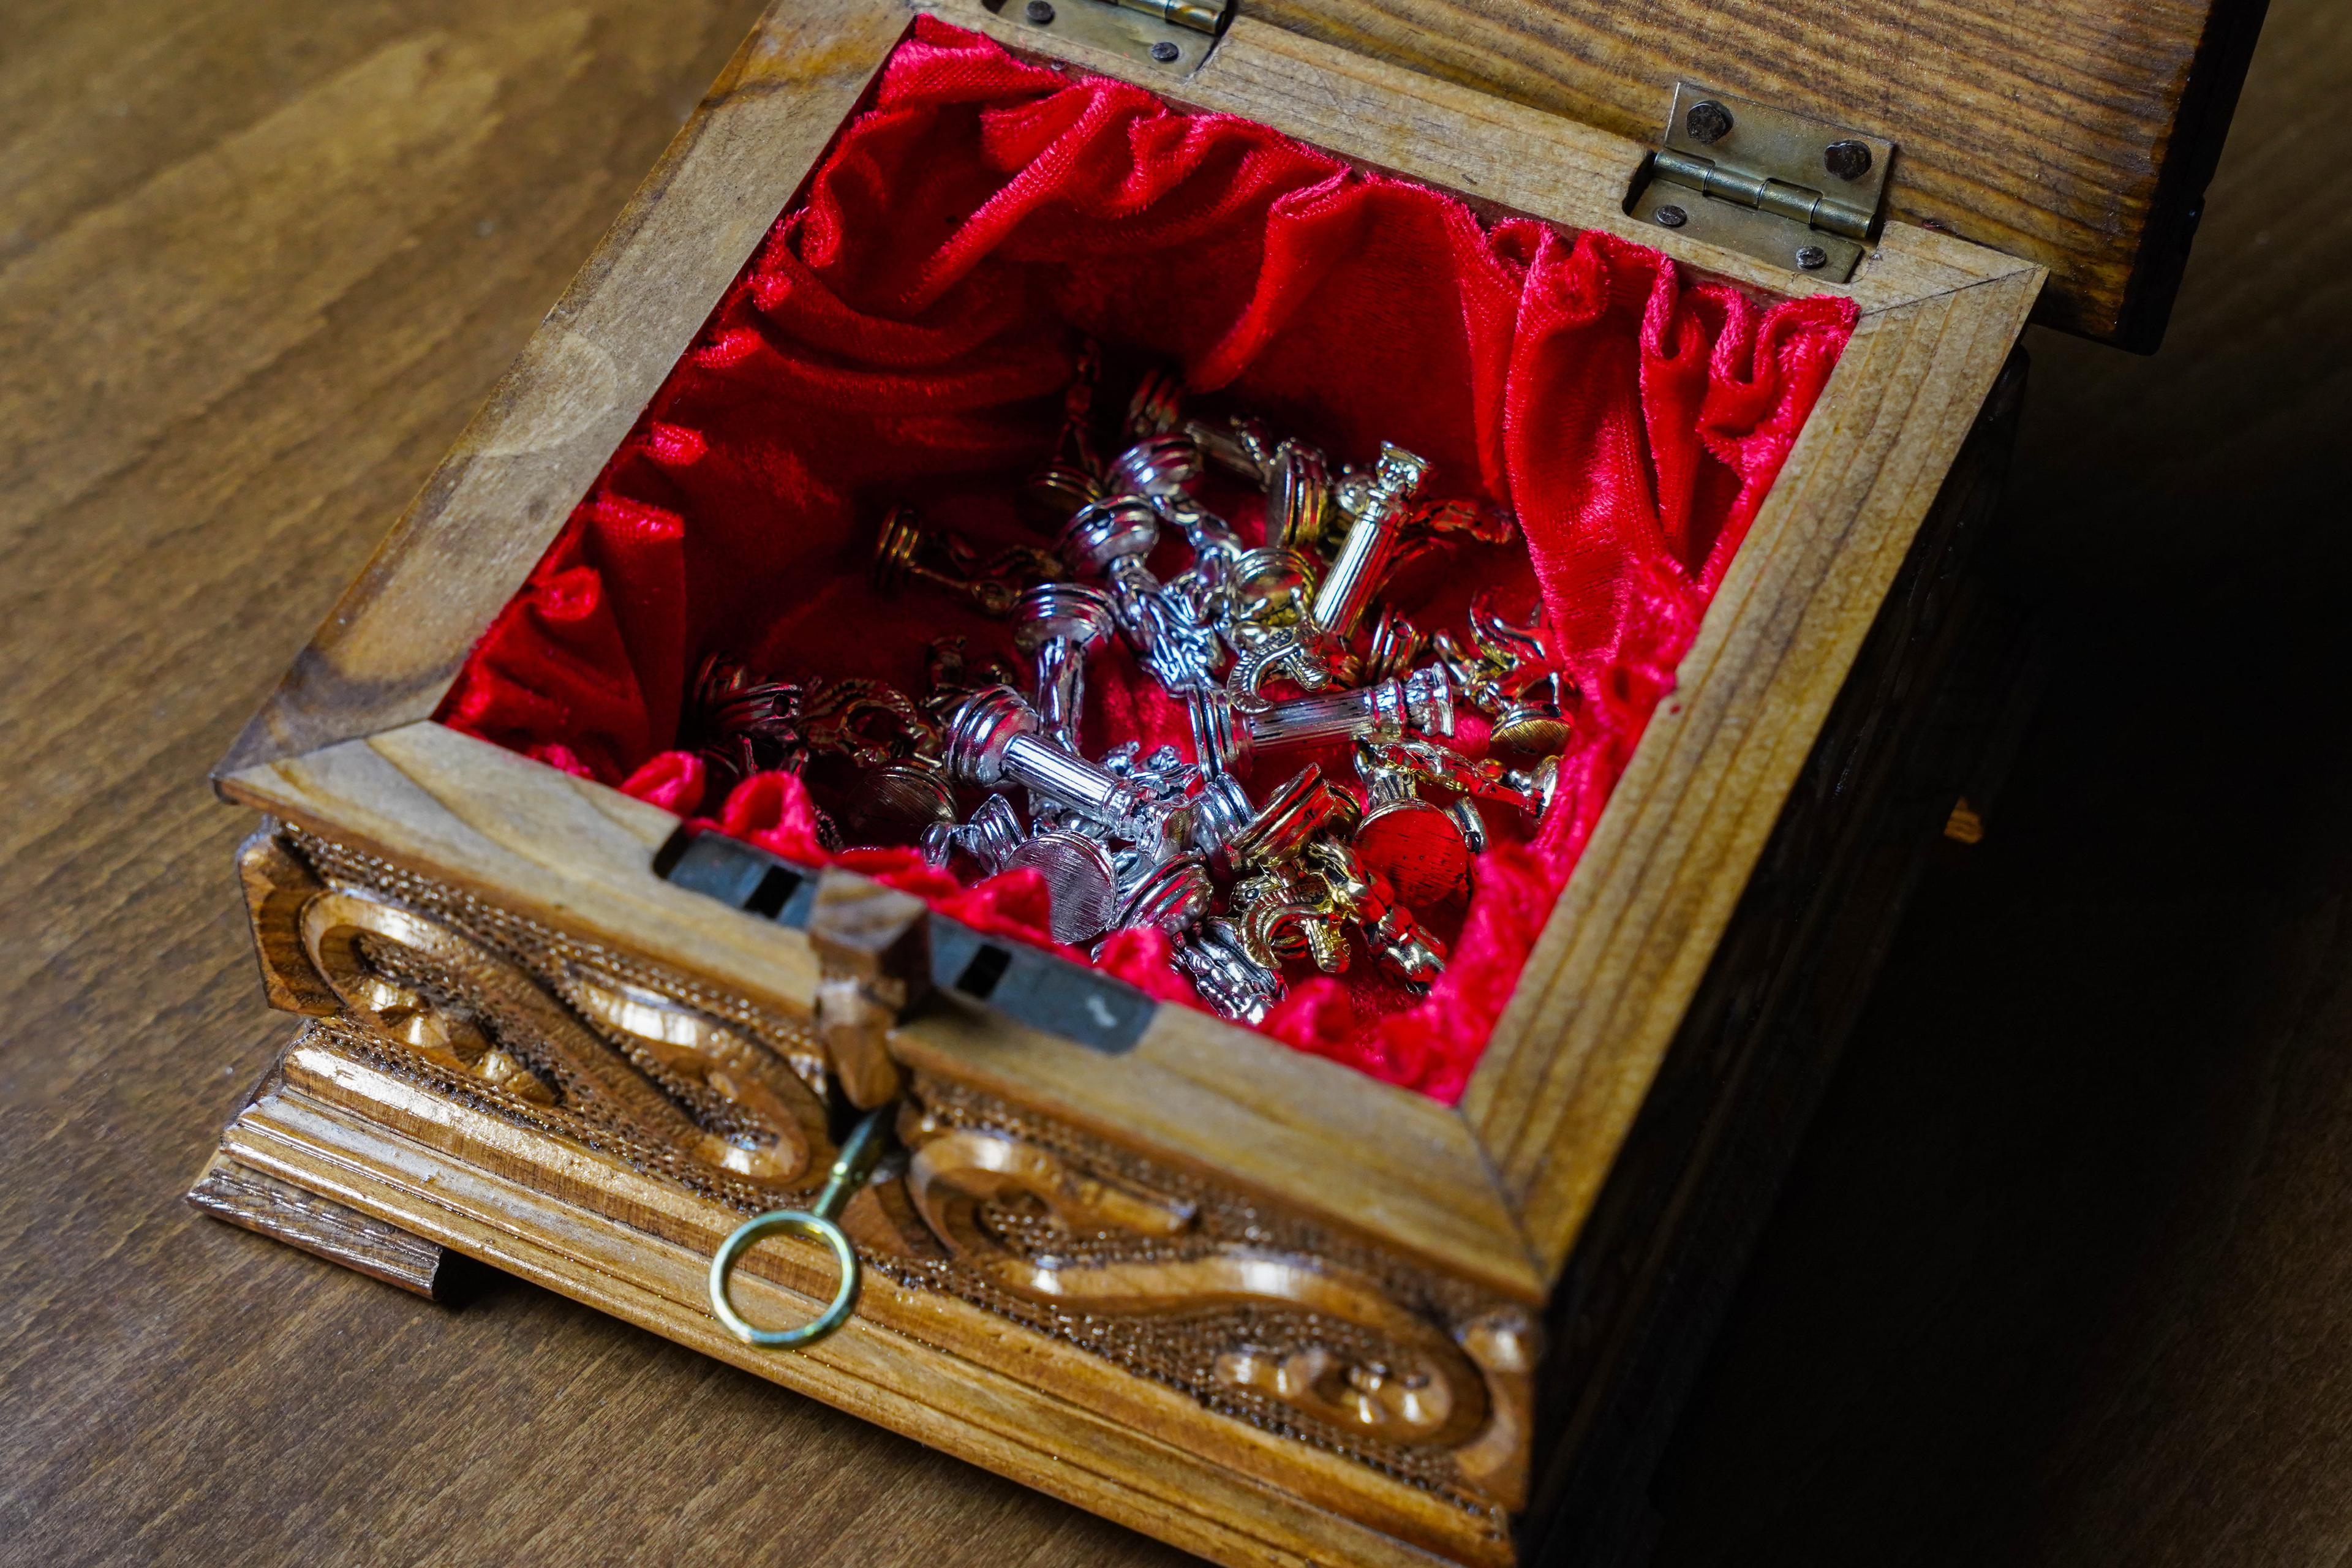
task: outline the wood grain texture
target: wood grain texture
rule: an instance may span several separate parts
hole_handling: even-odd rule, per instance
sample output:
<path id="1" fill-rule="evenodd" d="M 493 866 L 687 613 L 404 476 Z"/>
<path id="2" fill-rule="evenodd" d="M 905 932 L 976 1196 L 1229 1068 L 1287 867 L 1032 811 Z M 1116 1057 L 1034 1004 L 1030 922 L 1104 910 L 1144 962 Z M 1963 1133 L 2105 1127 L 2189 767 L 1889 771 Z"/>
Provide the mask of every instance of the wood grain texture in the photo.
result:
<path id="1" fill-rule="evenodd" d="M 1515 1212 L 1496 1185 L 1471 1127 L 1450 1108 L 1188 1008 L 1164 1005 L 1133 1049 L 1112 1057 L 943 1000 L 895 1032 L 892 1050 L 909 1066 L 1026 1105 L 1161 1159 L 1242 1185 L 1521 1301 L 1540 1302 L 1548 1279 L 1526 1247 Z"/>
<path id="2" fill-rule="evenodd" d="M 1683 79 L 1813 115 L 1900 144 L 1888 192 L 1890 214 L 2044 265 L 2053 279 L 2039 320 L 2068 331 L 2149 348 L 2159 335 L 2265 5 L 2265 0 L 2134 0 L 2102 5 L 2052 0 L 1991 6 L 1971 0 L 1856 5 L 1848 0 L 1781 0 L 1772 5 L 1676 0 L 1245 0 L 1245 15 L 1655 145 L 1675 83 Z"/>
<path id="3" fill-rule="evenodd" d="M 678 830 L 677 817 L 593 781 L 572 777 L 428 721 L 243 770 L 216 781 L 226 795 L 296 824 L 329 833 L 350 847 L 411 868 L 430 867 L 462 890 L 573 935 L 625 946 L 801 1017 L 814 1010 L 819 967 L 807 934 L 672 885 L 653 873 L 655 854 Z"/>
<path id="4" fill-rule="evenodd" d="M 473 411 L 753 18 L 751 0 L 297 5 L 250 0 L 93 0 L 13 13 L 0 74 L 0 398 L 13 437 L 0 450 L 0 738 L 12 809 L 0 816 L 0 976 L 12 1001 L 0 1034 L 0 1560 L 47 1563 L 744 1560 L 814 1565 L 1174 1565 L 1186 1556 L 554 1295 L 516 1283 L 455 1316 L 194 1214 L 177 1199 L 288 1025 L 264 1009 L 228 864 L 250 817 L 211 802 L 203 773 Z M 2352 1218 L 2342 1208 L 2352 1134 L 2343 825 L 2347 644 L 2332 597 L 2349 563 L 2333 501 L 2343 402 L 2346 132 L 2331 103 L 2352 57 L 2352 18 L 2330 0 L 2279 0 L 2164 357 L 2151 364 L 2045 336 L 2018 487 L 2030 510 L 2019 569 L 2077 616 L 2055 707 L 1986 842 L 1922 896 L 1658 1495 L 1667 1565 L 2137 1568 L 2339 1561 L 2352 1506 Z M 487 116 L 387 83 L 386 69 L 420 57 L 473 74 Z M 2284 225 L 2315 194 L 2327 223 Z"/>
<path id="5" fill-rule="evenodd" d="M 189 1205 L 222 1221 L 270 1237 L 430 1300 L 446 1298 L 456 1256 L 446 1247 L 247 1166 L 224 1154 L 215 1154 L 186 1195 Z"/>
<path id="6" fill-rule="evenodd" d="M 513 594 L 680 354 L 866 85 L 874 65 L 908 24 L 906 13 L 866 0 L 782 0 L 745 42 L 498 386 L 223 763 L 223 774 L 431 716 L 481 629 Z"/>

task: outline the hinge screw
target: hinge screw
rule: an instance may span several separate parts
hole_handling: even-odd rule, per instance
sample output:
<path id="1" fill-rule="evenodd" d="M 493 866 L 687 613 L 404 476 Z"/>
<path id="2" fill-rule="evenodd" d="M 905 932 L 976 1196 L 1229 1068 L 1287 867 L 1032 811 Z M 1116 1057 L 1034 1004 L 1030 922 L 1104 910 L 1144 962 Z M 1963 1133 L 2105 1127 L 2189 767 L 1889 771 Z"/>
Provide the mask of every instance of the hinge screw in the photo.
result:
<path id="1" fill-rule="evenodd" d="M 1862 178 L 1872 168 L 1873 157 L 1871 150 L 1865 143 L 1852 140 L 1843 140 L 1828 145 L 1824 153 L 1824 165 L 1829 174 L 1842 180 L 1852 181 Z"/>
<path id="2" fill-rule="evenodd" d="M 1034 24 L 1044 26 L 1051 24 L 1055 16 L 1055 7 L 1046 0 L 1027 0 L 1024 13 L 1027 20 Z"/>
<path id="3" fill-rule="evenodd" d="M 1808 245 L 1796 251 L 1795 259 L 1798 268 L 1808 271 L 1820 269 L 1827 264 L 1829 258 L 1826 250 L 1820 247 Z"/>
<path id="4" fill-rule="evenodd" d="M 1710 100 L 1695 104 L 1687 112 L 1685 123 L 1688 135 L 1700 144 L 1711 144 L 1720 140 L 1733 130 L 1734 121 L 1729 111 L 1722 103 Z"/>
<path id="5" fill-rule="evenodd" d="M 1653 216 L 1659 225 L 1671 228 L 1679 228 L 1687 222 L 1687 215 L 1683 207 L 1669 205 L 1659 207 Z"/>
<path id="6" fill-rule="evenodd" d="M 1163 64 L 1172 64 L 1179 58 L 1181 51 L 1178 46 L 1172 42 L 1164 40 L 1154 43 L 1149 51 L 1154 60 Z"/>

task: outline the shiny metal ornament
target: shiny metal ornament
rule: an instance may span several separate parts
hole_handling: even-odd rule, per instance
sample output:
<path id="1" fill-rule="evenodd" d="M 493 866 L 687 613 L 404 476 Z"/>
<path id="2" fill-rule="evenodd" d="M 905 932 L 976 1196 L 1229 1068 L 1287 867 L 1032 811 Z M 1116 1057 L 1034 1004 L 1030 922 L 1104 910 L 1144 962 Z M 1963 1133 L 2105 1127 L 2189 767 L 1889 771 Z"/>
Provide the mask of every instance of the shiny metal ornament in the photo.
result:
<path id="1" fill-rule="evenodd" d="M 1251 485 L 1264 488 L 1276 445 L 1262 422 L 1250 415 L 1235 415 L 1216 420 L 1185 419 L 1181 432 L 1193 440 L 1208 462 Z"/>
<path id="2" fill-rule="evenodd" d="M 1021 843 L 1004 858 L 1003 870 L 1033 869 L 1044 878 L 1051 901 L 1049 929 L 1055 941 L 1073 946 L 1089 942 L 1109 931 L 1120 910 L 1115 870 L 1109 852 L 1093 838 L 1077 832 L 1055 829 L 1038 833 Z"/>
<path id="3" fill-rule="evenodd" d="M 950 868 L 955 855 L 960 853 L 971 858 L 983 877 L 995 875 L 1028 836 L 1009 799 L 1002 795 L 991 795 L 966 823 L 961 825 L 935 824 L 923 832 L 921 842 L 927 862 L 942 869 Z"/>
<path id="4" fill-rule="evenodd" d="M 1238 781 L 1226 773 L 1203 773 L 1199 793 L 1191 801 L 1193 808 L 1192 847 L 1204 856 L 1221 858 L 1234 839 L 1253 821 L 1256 808 Z"/>
<path id="5" fill-rule="evenodd" d="M 1074 463 L 1058 458 L 1050 460 L 1024 480 L 1015 496 L 1017 508 L 1029 525 L 1049 534 L 1056 532 L 1079 510 L 1106 498 L 1102 484 L 1094 474 Z"/>
<path id="6" fill-rule="evenodd" d="M 1423 927 L 1381 873 L 1366 866 L 1350 847 L 1328 838 L 1308 844 L 1298 857 L 1303 868 L 1328 888 L 1331 903 L 1359 927 L 1374 955 L 1401 980 L 1416 991 L 1424 991 L 1442 975 L 1448 955 L 1444 943 Z"/>
<path id="7" fill-rule="evenodd" d="M 1234 891 L 1234 931 L 1245 954 L 1260 965 L 1278 971 L 1285 963 L 1307 961 L 1326 973 L 1344 973 L 1351 962 L 1342 925 L 1349 911 L 1330 885 L 1320 878 L 1303 874 L 1296 865 L 1285 862 L 1236 883 Z"/>
<path id="8" fill-rule="evenodd" d="M 1083 714 L 1087 662 L 1106 647 L 1118 626 L 1115 605 L 1107 595 L 1083 584 L 1055 583 L 1036 585 L 1023 595 L 1013 614 L 1016 646 L 1035 662 L 1035 706 L 1046 731 L 1059 743 L 1074 752 L 1079 750 L 1078 729 Z"/>
<path id="9" fill-rule="evenodd" d="M 1192 596 L 1195 605 L 1207 604 L 1229 579 L 1234 563 L 1245 552 L 1246 544 L 1225 519 L 1210 510 L 1187 490 L 1178 490 L 1150 498 L 1161 517 L 1182 531 L 1195 559 L 1183 576 L 1193 581 Z"/>
<path id="10" fill-rule="evenodd" d="M 1120 928 L 1156 928 L 1174 936 L 1190 930 L 1207 915 L 1214 902 L 1214 889 L 1203 858 L 1188 853 L 1157 864 L 1122 889 L 1113 924 Z"/>
<path id="11" fill-rule="evenodd" d="M 831 681 L 812 690 L 804 701 L 803 732 L 811 752 L 846 757 L 859 768 L 871 770 L 912 758 L 934 761 L 940 755 L 941 735 L 937 726 L 915 701 L 886 682 L 861 677 Z"/>
<path id="12" fill-rule="evenodd" d="M 1318 448 L 1286 439 L 1276 448 L 1266 468 L 1265 480 L 1267 495 L 1265 533 L 1269 547 L 1301 552 L 1318 552 L 1324 548 L 1326 537 L 1339 520 L 1331 495 L 1328 459 Z"/>
<path id="13" fill-rule="evenodd" d="M 1532 822 L 1539 822 L 1557 795 L 1560 765 L 1559 757 L 1547 755 L 1528 770 L 1511 770 L 1491 760 L 1474 760 L 1424 740 L 1408 738 L 1391 741 L 1359 741 L 1357 750 L 1357 767 L 1377 794 L 1393 794 L 1401 778 L 1408 789 L 1423 784 L 1467 796 L 1511 805 L 1524 812 Z"/>
<path id="14" fill-rule="evenodd" d="M 1246 826 L 1230 839 L 1226 847 L 1235 865 L 1270 867 L 1293 858 L 1316 834 L 1328 830 L 1342 833 L 1351 832 L 1360 818 L 1360 810 L 1354 799 L 1325 780 L 1318 766 L 1311 763 L 1272 795 Z"/>
<path id="15" fill-rule="evenodd" d="M 1535 698 L 1530 695 L 1503 704 L 1494 719 L 1491 733 L 1492 743 L 1509 750 L 1533 753 L 1558 753 L 1565 750 L 1572 735 L 1572 728 L 1555 700 Z"/>
<path id="16" fill-rule="evenodd" d="M 920 705 L 935 723 L 942 723 L 959 704 L 977 690 L 998 685 L 1017 687 L 1023 673 L 1000 655 L 991 652 L 974 658 L 967 653 L 968 638 L 960 635 L 938 638 L 927 645 L 925 661 L 928 688 Z"/>
<path id="17" fill-rule="evenodd" d="M 1194 931 L 1175 940 L 1172 956 L 1203 1002 L 1225 1018 L 1253 1025 L 1262 1024 L 1286 990 L 1278 969 L 1255 962 L 1244 950 L 1232 921 L 1212 916 Z"/>
<path id="18" fill-rule="evenodd" d="M 1474 800 L 1465 796 L 1455 800 L 1444 808 L 1454 819 L 1463 835 L 1465 845 L 1474 858 L 1486 853 L 1491 841 L 1486 823 Z"/>
<path id="19" fill-rule="evenodd" d="M 1473 853 L 1459 822 L 1446 810 L 1411 795 L 1371 806 L 1349 841 L 1365 866 L 1384 875 L 1402 901 L 1416 908 L 1447 904 L 1467 896 Z"/>
<path id="20" fill-rule="evenodd" d="M 1255 699 L 1267 679 L 1287 678 L 1309 692 L 1320 690 L 1331 684 L 1333 658 L 1344 656 L 1344 647 L 1315 632 L 1306 619 L 1315 591 L 1315 563 L 1300 552 L 1265 545 L 1238 557 L 1215 616 L 1220 633 L 1238 657 L 1227 688 L 1242 699 Z"/>
<path id="21" fill-rule="evenodd" d="M 1183 492 L 1199 479 L 1202 469 L 1202 454 L 1191 438 L 1181 435 L 1162 435 L 1143 439 L 1127 448 L 1113 462 L 1105 479 L 1108 489 L 1153 500 Z"/>
<path id="22" fill-rule="evenodd" d="M 1490 545 L 1508 544 L 1518 535 L 1516 522 L 1507 513 L 1479 502 L 1456 498 L 1423 502 L 1412 509 L 1406 521 L 1407 535 L 1440 540 L 1460 539 Z"/>
<path id="23" fill-rule="evenodd" d="M 1447 810 L 1421 799 L 1415 788 L 1424 775 L 1414 764 L 1420 752 L 1442 750 L 1423 743 L 1359 741 L 1354 751 L 1357 773 L 1367 787 L 1368 802 L 1365 816 L 1350 839 L 1364 865 L 1382 874 L 1406 903 L 1417 907 L 1451 902 L 1467 894 L 1474 850 L 1461 822 Z M 1478 836 L 1482 847 L 1485 838 L 1482 823 Z"/>
<path id="24" fill-rule="evenodd" d="M 1166 805 L 1145 784 L 1119 777 L 1043 737 L 1038 713 L 1010 688 L 994 688 L 974 694 L 955 711 L 947 735 L 947 765 L 950 775 L 989 790 L 1009 782 L 1024 786 L 1034 795 L 1078 813 L 1113 834 L 1158 855 L 1180 847 L 1192 831 L 1189 808 Z"/>
<path id="25" fill-rule="evenodd" d="M 1465 700 L 1494 720 L 1493 742 L 1505 749 L 1537 753 L 1564 752 L 1573 730 L 1562 709 L 1562 678 L 1545 651 L 1537 626 L 1518 626 L 1505 620 L 1493 607 L 1491 594 L 1482 594 L 1472 601 L 1468 646 L 1442 632 L 1431 640 L 1437 660 L 1450 671 Z"/>
<path id="26" fill-rule="evenodd" d="M 1382 607 L 1357 670 L 1358 682 L 1374 684 L 1406 675 L 1428 640 L 1403 615 L 1391 607 Z"/>
<path id="27" fill-rule="evenodd" d="M 1426 475 L 1428 465 L 1423 459 L 1393 446 L 1384 445 L 1368 488 L 1328 573 L 1324 574 L 1309 613 L 1309 621 L 1321 631 L 1342 640 L 1351 635 L 1387 576 L 1402 535 L 1405 510 Z"/>
<path id="28" fill-rule="evenodd" d="M 1108 584 L 1122 631 L 1145 668 L 1167 690 L 1179 693 L 1211 686 L 1223 658 L 1215 635 L 1178 595 L 1168 592 L 1143 563 L 1159 541 L 1159 513 L 1150 501 L 1139 496 L 1125 496 L 1087 507 L 1073 517 L 1059 537 L 1058 547 L 1064 562 L 1079 576 L 1101 579 Z"/>
<path id="29" fill-rule="evenodd" d="M 1155 366 L 1143 373 L 1131 395 L 1124 426 L 1129 439 L 1139 441 L 1176 432 L 1182 418 L 1183 384 L 1180 375 L 1166 366 Z"/>
<path id="30" fill-rule="evenodd" d="M 720 796 L 742 779 L 762 771 L 800 771 L 808 752 L 800 723 L 805 691 L 796 683 L 761 680 L 745 665 L 729 656 L 712 652 L 702 659 L 691 684 L 679 727 L 680 747 L 693 751 L 705 763 L 708 793 Z"/>
<path id="31" fill-rule="evenodd" d="M 1032 526 L 1048 533 L 1055 532 L 1076 510 L 1102 498 L 1099 461 L 1094 448 L 1090 426 L 1100 374 L 1100 350 L 1091 339 L 1080 339 L 1071 379 L 1065 388 L 1062 418 L 1052 454 L 1016 492 L 1016 506 Z"/>
<path id="32" fill-rule="evenodd" d="M 954 800 L 949 784 L 934 766 L 919 763 L 892 763 L 866 776 L 845 815 L 853 828 L 864 835 L 928 831 L 931 826 L 954 823 Z"/>
<path id="33" fill-rule="evenodd" d="M 1247 705 L 1224 690 L 1213 689 L 1186 694 L 1198 754 L 1205 767 L 1220 772 L 1246 771 L 1257 752 L 1353 738 L 1394 739 L 1410 728 L 1442 734 L 1452 733 L 1454 713 L 1451 687 L 1444 668 L 1433 666 L 1408 677 L 1350 691 L 1324 693 L 1269 704 Z"/>
<path id="34" fill-rule="evenodd" d="M 1013 545 L 983 563 L 972 546 L 951 533 L 924 525 L 913 507 L 898 506 L 887 512 L 871 557 L 869 577 L 876 593 L 892 594 L 910 576 L 951 592 L 993 619 L 1008 616 L 1023 590 L 1033 582 L 1060 578 L 1064 569 L 1055 557 L 1029 546 Z"/>

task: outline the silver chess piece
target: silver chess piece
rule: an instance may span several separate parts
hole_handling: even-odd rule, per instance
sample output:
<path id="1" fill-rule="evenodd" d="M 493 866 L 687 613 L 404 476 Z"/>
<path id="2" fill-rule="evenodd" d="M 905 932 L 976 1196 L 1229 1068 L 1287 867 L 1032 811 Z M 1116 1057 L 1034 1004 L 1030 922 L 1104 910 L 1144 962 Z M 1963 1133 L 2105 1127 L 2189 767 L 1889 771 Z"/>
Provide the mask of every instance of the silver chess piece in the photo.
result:
<path id="1" fill-rule="evenodd" d="M 1063 531 L 1057 542 L 1064 562 L 1078 575 L 1101 579 L 1108 584 L 1122 630 L 1146 668 L 1171 693 L 1198 689 L 1211 685 L 1223 656 L 1213 632 L 1197 617 L 1191 605 L 1159 582 L 1144 563 L 1159 540 L 1159 514 L 1150 501 L 1139 496 L 1123 496 L 1081 509 Z"/>
<path id="2" fill-rule="evenodd" d="M 1035 707 L 1046 732 L 1066 750 L 1077 752 L 1084 706 L 1086 668 L 1088 659 L 1101 652 L 1117 628 L 1117 614 L 1112 600 L 1097 589 L 1075 584 L 1042 584 L 1026 592 L 1013 608 L 1014 639 L 1021 651 L 1035 660 Z"/>
<path id="3" fill-rule="evenodd" d="M 1318 694 L 1270 704 L 1248 704 L 1220 689 L 1186 694 L 1201 764 L 1211 772 L 1246 771 L 1257 751 L 1353 738 L 1391 740 L 1402 737 L 1408 728 L 1436 734 L 1452 734 L 1454 708 L 1451 686 L 1444 668 L 1433 667 L 1355 690 Z"/>
<path id="4" fill-rule="evenodd" d="M 947 767 L 954 778 L 992 790 L 1008 783 L 1023 784 L 1034 796 L 1079 814 L 1117 837 L 1141 847 L 1157 858 L 1179 849 L 1192 830 L 1189 807 L 1167 805 L 1147 784 L 1122 778 L 1045 737 L 1039 714 L 1015 691 L 999 686 L 976 692 L 956 710 L 947 736 Z"/>

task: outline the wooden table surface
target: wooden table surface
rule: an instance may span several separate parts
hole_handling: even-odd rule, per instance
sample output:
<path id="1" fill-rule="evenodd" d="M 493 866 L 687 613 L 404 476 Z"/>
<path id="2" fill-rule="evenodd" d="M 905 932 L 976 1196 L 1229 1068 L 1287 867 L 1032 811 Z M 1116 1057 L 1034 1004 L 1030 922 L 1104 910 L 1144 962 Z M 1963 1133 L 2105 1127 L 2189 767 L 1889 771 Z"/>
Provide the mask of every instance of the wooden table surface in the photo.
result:
<path id="1" fill-rule="evenodd" d="M 0 1080 L 0 1558 L 20 1563 L 742 1562 L 806 1564 L 1175 1563 L 1179 1554 L 532 1289 L 509 1283 L 455 1315 L 193 1214 L 178 1202 L 225 1117 L 289 1027 L 261 1007 L 227 868 L 245 820 L 210 800 L 204 771 L 489 386 L 747 26 L 756 0 L 19 1 L 0 21 L 0 562 L 5 1027 Z M 2352 13 L 2335 0 L 2276 0 L 2166 353 L 2146 362 L 2042 336 L 2016 492 L 2015 579 L 2053 608 L 2053 685 L 1988 840 L 1932 875 L 1810 1141 L 1656 1494 L 1666 1564 L 2326 1563 L 2352 1561 L 2352 627 L 2341 611 L 2352 533 L 2339 468 L 2352 432 L 2352 137 L 2336 102 L 2352 53 Z"/>

